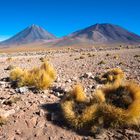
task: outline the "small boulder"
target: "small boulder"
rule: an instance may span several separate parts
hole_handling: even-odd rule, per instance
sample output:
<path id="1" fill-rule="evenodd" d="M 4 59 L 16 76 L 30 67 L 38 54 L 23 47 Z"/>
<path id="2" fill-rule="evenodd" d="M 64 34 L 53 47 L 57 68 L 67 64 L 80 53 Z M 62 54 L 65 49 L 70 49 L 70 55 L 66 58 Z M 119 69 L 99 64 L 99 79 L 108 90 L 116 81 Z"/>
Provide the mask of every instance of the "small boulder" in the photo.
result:
<path id="1" fill-rule="evenodd" d="M 23 86 L 25 87 L 20 87 L 15 89 L 15 91 L 21 94 L 24 94 L 28 92 L 29 90 L 27 86 Z"/>

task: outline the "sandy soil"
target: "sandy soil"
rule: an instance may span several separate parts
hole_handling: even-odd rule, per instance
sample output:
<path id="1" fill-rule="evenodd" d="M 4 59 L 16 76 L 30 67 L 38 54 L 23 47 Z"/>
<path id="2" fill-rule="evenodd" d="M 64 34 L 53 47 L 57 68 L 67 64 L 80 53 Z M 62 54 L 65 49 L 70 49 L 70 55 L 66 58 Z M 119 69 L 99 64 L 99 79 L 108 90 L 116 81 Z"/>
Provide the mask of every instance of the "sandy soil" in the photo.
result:
<path id="1" fill-rule="evenodd" d="M 4 125 L 0 127 L 0 139 L 3 140 L 64 140 L 77 140 L 100 139 L 140 139 L 140 130 L 134 130 L 127 128 L 123 129 L 111 130 L 103 130 L 103 132 L 95 137 L 91 137 L 76 133 L 74 131 L 63 124 L 63 120 L 55 116 L 55 113 L 59 110 L 58 102 L 59 104 L 60 96 L 61 92 L 70 90 L 73 85 L 77 83 L 82 83 L 88 94 L 94 91 L 97 86 L 99 85 L 94 79 L 95 76 L 102 73 L 107 71 L 110 68 L 120 67 L 126 74 L 127 79 L 131 80 L 132 79 L 137 80 L 135 81 L 140 82 L 140 57 L 133 57 L 140 54 L 140 49 L 136 49 L 113 50 L 111 51 L 100 51 L 96 52 L 88 50 L 72 50 L 58 51 L 59 50 L 52 51 L 28 53 L 1 54 L 0 59 L 0 107 L 6 111 L 14 110 L 14 113 L 9 116 L 8 122 Z M 1 81 L 5 78 L 9 76 L 9 70 L 6 70 L 9 65 L 13 66 L 17 66 L 28 69 L 35 67 L 37 67 L 41 65 L 40 57 L 46 57 L 53 65 L 57 71 L 58 77 L 54 84 L 52 89 L 46 90 L 42 93 L 36 93 L 30 90 L 27 91 L 23 94 L 18 93 L 12 88 L 10 83 Z M 21 98 L 15 103 L 11 105 L 5 105 L 4 101 L 16 96 Z M 88 73 L 93 74 L 89 77 L 81 78 L 84 74 Z M 106 64 L 98 64 L 102 61 Z M 110 56 L 106 56 L 107 53 Z"/>

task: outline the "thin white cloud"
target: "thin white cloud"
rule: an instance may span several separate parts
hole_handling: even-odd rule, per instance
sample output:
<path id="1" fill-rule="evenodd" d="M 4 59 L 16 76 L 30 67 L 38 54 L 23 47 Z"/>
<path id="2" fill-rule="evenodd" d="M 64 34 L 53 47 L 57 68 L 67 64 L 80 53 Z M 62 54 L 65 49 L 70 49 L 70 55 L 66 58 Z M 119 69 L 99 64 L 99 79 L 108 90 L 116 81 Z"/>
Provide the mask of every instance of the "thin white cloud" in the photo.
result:
<path id="1" fill-rule="evenodd" d="M 0 41 L 3 41 L 9 38 L 11 36 L 1 35 L 0 36 Z"/>

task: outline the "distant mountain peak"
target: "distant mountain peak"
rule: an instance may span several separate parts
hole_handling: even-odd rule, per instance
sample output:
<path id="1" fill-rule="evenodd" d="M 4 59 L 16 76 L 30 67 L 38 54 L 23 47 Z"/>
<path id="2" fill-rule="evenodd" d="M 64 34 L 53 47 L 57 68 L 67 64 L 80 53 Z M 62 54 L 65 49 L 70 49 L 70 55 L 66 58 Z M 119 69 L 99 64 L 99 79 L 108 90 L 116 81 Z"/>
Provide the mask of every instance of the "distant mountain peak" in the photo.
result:
<path id="1" fill-rule="evenodd" d="M 117 25 L 112 24 L 108 23 L 97 23 L 93 25 L 77 31 L 70 34 L 63 39 L 57 42 L 56 45 L 61 46 L 71 45 L 79 43 L 82 44 L 82 43 L 97 44 L 112 44 L 117 43 L 134 44 L 139 44 L 140 42 L 140 36 L 125 29 Z"/>
<path id="2" fill-rule="evenodd" d="M 93 41 L 93 43 L 131 43 L 140 42 L 140 36 L 137 35 L 131 32 L 130 32 L 123 28 L 117 25 L 107 23 L 103 23 L 101 24 L 97 23 L 97 24 L 90 26 L 84 29 L 78 31 L 71 34 L 70 37 L 78 38 L 82 38 L 87 39 Z M 104 38 L 102 42 L 101 39 L 99 39 L 99 33 L 101 38 Z M 98 38 L 99 42 L 95 39 L 92 38 Z M 95 36 L 97 35 L 98 37 Z M 95 32 L 96 30 L 96 34 Z"/>
<path id="3" fill-rule="evenodd" d="M 30 26 L 29 26 L 20 32 L 18 33 L 14 36 L 9 39 L 6 40 L 1 42 L 0 44 L 4 45 L 8 45 L 21 44 L 25 44 L 34 42 L 38 41 L 47 40 L 52 40 L 57 38 L 52 34 L 47 31 L 41 27 L 37 25 L 33 24 Z"/>

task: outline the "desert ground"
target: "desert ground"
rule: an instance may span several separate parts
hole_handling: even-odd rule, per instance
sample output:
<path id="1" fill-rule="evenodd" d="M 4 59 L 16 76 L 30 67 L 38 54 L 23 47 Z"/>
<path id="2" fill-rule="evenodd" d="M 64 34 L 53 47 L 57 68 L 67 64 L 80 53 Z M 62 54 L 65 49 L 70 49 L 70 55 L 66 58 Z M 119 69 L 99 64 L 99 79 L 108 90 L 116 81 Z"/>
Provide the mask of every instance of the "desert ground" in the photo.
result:
<path id="1" fill-rule="evenodd" d="M 84 87 L 87 95 L 91 94 L 100 85 L 95 79 L 96 76 L 105 72 L 109 69 L 118 67 L 122 69 L 126 74 L 127 80 L 135 80 L 140 84 L 140 48 L 124 48 L 126 49 L 106 50 L 100 50 L 96 51 L 93 49 L 74 49 L 56 50 L 52 50 L 36 52 L 32 52 L 4 53 L 0 53 L 0 108 L 6 112 L 3 113 L 9 113 L 7 123 L 1 126 L 0 127 L 0 139 L 3 140 L 79 140 L 102 139 L 111 140 L 124 139 L 129 140 L 140 139 L 140 129 L 125 128 L 119 129 L 103 129 L 100 134 L 94 136 L 90 136 L 76 132 L 65 124 L 62 119 L 57 113 L 59 113 L 59 102 L 62 97 L 67 91 L 71 90 L 72 86 L 77 83 L 81 83 Z M 45 57 L 53 65 L 57 72 L 57 80 L 53 84 L 51 88 L 43 91 L 37 91 L 26 88 L 28 87 L 20 88 L 11 87 L 11 83 L 7 81 L 10 71 L 10 67 L 22 67 L 20 68 L 30 69 L 34 67 L 38 67 L 42 64 L 41 59 Z M 19 97 L 19 100 L 14 103 L 10 104 L 5 102 L 14 97 Z"/>

